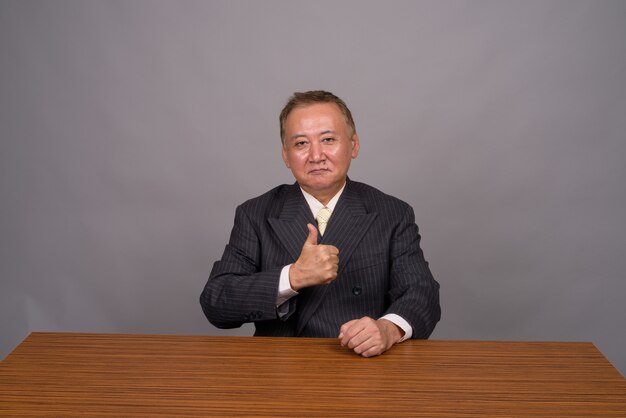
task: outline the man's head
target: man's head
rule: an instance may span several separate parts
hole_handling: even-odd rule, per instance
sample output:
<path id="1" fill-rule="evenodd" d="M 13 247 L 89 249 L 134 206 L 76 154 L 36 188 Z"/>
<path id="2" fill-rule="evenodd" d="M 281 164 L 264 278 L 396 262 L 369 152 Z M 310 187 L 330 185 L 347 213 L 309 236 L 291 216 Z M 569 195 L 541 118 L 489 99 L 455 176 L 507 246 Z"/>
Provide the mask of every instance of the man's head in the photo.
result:
<path id="1" fill-rule="evenodd" d="M 283 160 L 303 189 L 325 204 L 340 190 L 346 180 L 351 160 L 357 157 L 360 146 L 350 111 L 342 100 L 330 93 L 321 91 L 294 93 L 280 115 Z"/>
<path id="2" fill-rule="evenodd" d="M 334 103 L 338 106 L 353 134 L 356 132 L 355 125 L 351 112 L 343 100 L 329 92 L 321 90 L 313 90 L 315 91 L 300 92 L 296 92 L 291 96 L 281 112 L 279 118 L 281 140 L 284 146 L 285 134 L 285 122 L 288 116 L 295 108 L 307 106 L 318 103 Z"/>

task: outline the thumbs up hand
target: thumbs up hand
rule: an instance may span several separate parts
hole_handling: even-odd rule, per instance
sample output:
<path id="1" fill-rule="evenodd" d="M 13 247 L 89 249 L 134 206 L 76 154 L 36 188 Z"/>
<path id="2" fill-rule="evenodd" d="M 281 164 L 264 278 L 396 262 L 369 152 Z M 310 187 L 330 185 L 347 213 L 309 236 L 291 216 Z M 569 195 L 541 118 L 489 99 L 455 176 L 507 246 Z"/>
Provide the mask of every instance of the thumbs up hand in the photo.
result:
<path id="1" fill-rule="evenodd" d="M 304 243 L 299 257 L 289 270 L 289 276 L 291 288 L 297 291 L 302 288 L 323 284 L 327 284 L 333 281 L 337 276 L 339 257 L 339 250 L 335 247 L 331 245 L 321 245 L 317 243 L 318 239 L 317 229 L 311 224 L 307 224 L 309 233 Z"/>

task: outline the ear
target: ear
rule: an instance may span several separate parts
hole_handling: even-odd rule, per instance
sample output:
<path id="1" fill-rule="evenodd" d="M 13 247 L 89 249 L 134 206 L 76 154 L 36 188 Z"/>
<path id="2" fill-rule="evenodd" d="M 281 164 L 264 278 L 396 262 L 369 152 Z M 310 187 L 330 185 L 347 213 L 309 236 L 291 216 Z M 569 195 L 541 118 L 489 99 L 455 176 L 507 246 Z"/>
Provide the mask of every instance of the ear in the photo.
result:
<path id="1" fill-rule="evenodd" d="M 360 147 L 360 143 L 359 138 L 357 133 L 355 132 L 352 137 L 351 140 L 352 145 L 352 149 L 351 153 L 352 159 L 355 159 L 358 155 Z"/>
<path id="2" fill-rule="evenodd" d="M 287 152 L 285 146 L 282 146 L 282 158 L 287 168 L 290 168 L 290 164 L 289 164 Z"/>

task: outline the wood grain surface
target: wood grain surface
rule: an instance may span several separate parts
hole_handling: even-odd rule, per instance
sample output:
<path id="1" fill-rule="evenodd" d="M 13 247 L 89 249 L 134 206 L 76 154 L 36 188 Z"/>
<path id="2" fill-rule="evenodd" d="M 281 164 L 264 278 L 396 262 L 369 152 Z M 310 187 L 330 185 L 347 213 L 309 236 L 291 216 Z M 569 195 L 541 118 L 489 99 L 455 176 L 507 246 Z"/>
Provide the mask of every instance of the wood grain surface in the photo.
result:
<path id="1" fill-rule="evenodd" d="M 432 417 L 477 416 L 509 417 L 513 416 L 578 417 L 606 416 L 626 417 L 626 381 L 591 343 L 496 342 L 460 341 L 406 341 L 377 358 L 362 358 L 343 348 L 332 339 L 98 334 L 32 333 L 0 365 L 0 416 L 14 417 L 23 416 L 81 417 L 102 416 L 129 417 L 192 416 L 424 416 Z"/>

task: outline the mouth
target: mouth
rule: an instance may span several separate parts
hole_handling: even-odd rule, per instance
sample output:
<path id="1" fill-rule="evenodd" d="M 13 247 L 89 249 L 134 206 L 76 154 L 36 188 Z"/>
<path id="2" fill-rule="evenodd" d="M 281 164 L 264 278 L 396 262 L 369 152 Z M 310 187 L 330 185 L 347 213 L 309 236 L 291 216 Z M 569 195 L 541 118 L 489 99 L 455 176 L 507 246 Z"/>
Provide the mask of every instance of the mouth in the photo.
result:
<path id="1" fill-rule="evenodd" d="M 308 174 L 311 175 L 319 175 L 324 174 L 328 172 L 330 172 L 330 170 L 326 168 L 320 168 L 318 169 L 314 169 L 309 171 Z"/>

